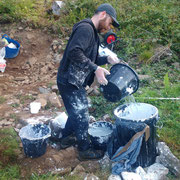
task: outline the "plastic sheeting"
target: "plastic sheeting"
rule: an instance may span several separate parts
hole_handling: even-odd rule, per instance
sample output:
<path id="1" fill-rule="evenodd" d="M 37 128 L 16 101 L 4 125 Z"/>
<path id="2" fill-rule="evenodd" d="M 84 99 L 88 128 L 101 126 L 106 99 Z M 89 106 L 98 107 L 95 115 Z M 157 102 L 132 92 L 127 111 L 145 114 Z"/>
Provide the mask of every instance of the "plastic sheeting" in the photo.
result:
<path id="1" fill-rule="evenodd" d="M 120 175 L 122 171 L 132 171 L 132 165 L 136 163 L 138 155 L 139 155 L 141 148 L 142 142 L 144 135 L 145 132 L 146 136 L 146 141 L 148 140 L 149 136 L 147 136 L 149 131 L 149 126 L 146 126 L 142 131 L 138 132 L 130 139 L 128 143 L 124 146 L 119 147 L 115 153 L 113 155 L 113 148 L 112 143 L 117 143 L 116 140 L 117 140 L 116 135 L 116 131 L 114 131 L 114 136 L 111 143 L 110 142 L 111 146 L 108 146 L 108 152 L 111 158 L 111 160 L 113 163 L 112 170 L 112 174 Z"/>

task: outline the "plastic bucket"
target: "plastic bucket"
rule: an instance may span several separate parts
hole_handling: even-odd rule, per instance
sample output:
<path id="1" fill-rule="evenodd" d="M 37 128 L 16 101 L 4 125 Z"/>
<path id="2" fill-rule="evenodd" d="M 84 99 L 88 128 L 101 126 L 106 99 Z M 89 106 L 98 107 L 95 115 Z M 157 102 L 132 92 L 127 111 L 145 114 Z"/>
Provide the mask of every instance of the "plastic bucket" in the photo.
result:
<path id="1" fill-rule="evenodd" d="M 107 75 L 106 78 L 108 80 L 108 84 L 105 86 L 101 86 L 101 90 L 103 93 L 104 97 L 108 100 L 112 102 L 114 102 L 118 101 L 122 99 L 128 95 L 132 94 L 136 92 L 139 86 L 139 79 L 136 73 L 132 68 L 125 64 L 116 64 L 110 68 L 110 75 Z"/>
<path id="2" fill-rule="evenodd" d="M 5 47 L 6 51 L 5 58 L 15 58 L 19 53 L 20 47 L 20 43 L 8 37 L 9 36 L 5 34 L 2 36 L 2 40 L 4 38 L 9 42 L 7 43 L 12 43 L 18 48 L 13 49 L 15 48 L 10 48 L 7 46 Z"/>
<path id="3" fill-rule="evenodd" d="M 107 147 L 107 145 L 109 141 L 112 136 L 113 130 L 113 125 L 111 123 L 103 121 L 97 121 L 99 122 L 95 122 L 89 125 L 88 134 L 89 132 L 91 142 L 95 149 L 103 150 L 106 151 Z"/>
<path id="4" fill-rule="evenodd" d="M 27 157 L 29 157 L 33 158 L 38 157 L 42 155 L 46 152 L 47 142 L 48 139 L 51 135 L 51 131 L 49 127 L 47 125 L 43 124 L 30 124 L 20 129 L 19 135 L 21 139 L 23 146 L 24 152 Z"/>
<path id="5" fill-rule="evenodd" d="M 114 110 L 114 114 L 116 118 L 116 123 L 115 121 L 116 126 L 116 130 L 118 138 L 118 143 L 119 141 L 118 147 L 123 146 L 138 132 L 142 131 L 145 127 L 147 124 L 150 128 L 150 136 L 149 138 L 146 142 L 144 137 L 143 139 L 140 152 L 137 158 L 137 161 L 134 166 L 138 166 L 147 167 L 153 164 L 155 161 L 157 155 L 156 144 L 157 146 L 156 133 L 156 124 L 159 118 L 158 113 L 158 109 L 154 106 L 150 104 L 142 103 L 132 103 L 130 104 L 126 104 L 118 107 Z"/>

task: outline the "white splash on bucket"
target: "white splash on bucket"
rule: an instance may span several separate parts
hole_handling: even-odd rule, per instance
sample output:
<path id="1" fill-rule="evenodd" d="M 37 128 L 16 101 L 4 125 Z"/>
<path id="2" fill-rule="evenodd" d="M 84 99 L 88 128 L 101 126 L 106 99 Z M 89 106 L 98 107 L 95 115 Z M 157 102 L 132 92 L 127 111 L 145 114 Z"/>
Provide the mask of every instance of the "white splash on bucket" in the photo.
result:
<path id="1" fill-rule="evenodd" d="M 133 87 L 127 87 L 126 90 L 129 94 L 132 94 L 134 90 Z"/>

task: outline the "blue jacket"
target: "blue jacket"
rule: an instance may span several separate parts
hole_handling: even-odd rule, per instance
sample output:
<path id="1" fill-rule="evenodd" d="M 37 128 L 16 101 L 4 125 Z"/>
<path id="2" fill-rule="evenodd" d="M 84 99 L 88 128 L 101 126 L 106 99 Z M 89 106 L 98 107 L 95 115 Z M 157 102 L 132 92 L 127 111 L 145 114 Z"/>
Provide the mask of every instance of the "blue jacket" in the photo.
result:
<path id="1" fill-rule="evenodd" d="M 97 66 L 102 65 L 107 63 L 107 57 L 99 57 L 98 53 L 98 49 L 100 44 L 100 42 L 97 31 L 91 19 L 85 19 L 81 21 L 74 25 L 72 33 L 70 37 L 58 70 L 57 81 L 58 83 L 62 83 L 64 84 L 69 83 L 76 86 L 76 87 L 80 88 L 83 86 L 89 85 L 90 86 L 94 79 L 94 72 L 97 68 Z"/>

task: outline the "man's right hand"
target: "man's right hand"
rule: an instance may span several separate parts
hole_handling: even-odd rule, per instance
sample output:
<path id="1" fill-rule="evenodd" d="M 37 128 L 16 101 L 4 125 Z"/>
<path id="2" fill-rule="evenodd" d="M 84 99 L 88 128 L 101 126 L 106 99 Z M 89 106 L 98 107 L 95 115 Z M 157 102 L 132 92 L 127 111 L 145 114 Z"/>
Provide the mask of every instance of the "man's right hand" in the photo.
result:
<path id="1" fill-rule="evenodd" d="M 106 80 L 105 75 L 109 75 L 111 73 L 109 71 L 104 68 L 98 66 L 98 67 L 95 72 L 96 77 L 99 84 L 103 85 L 107 85 L 108 83 L 107 78 Z"/>

